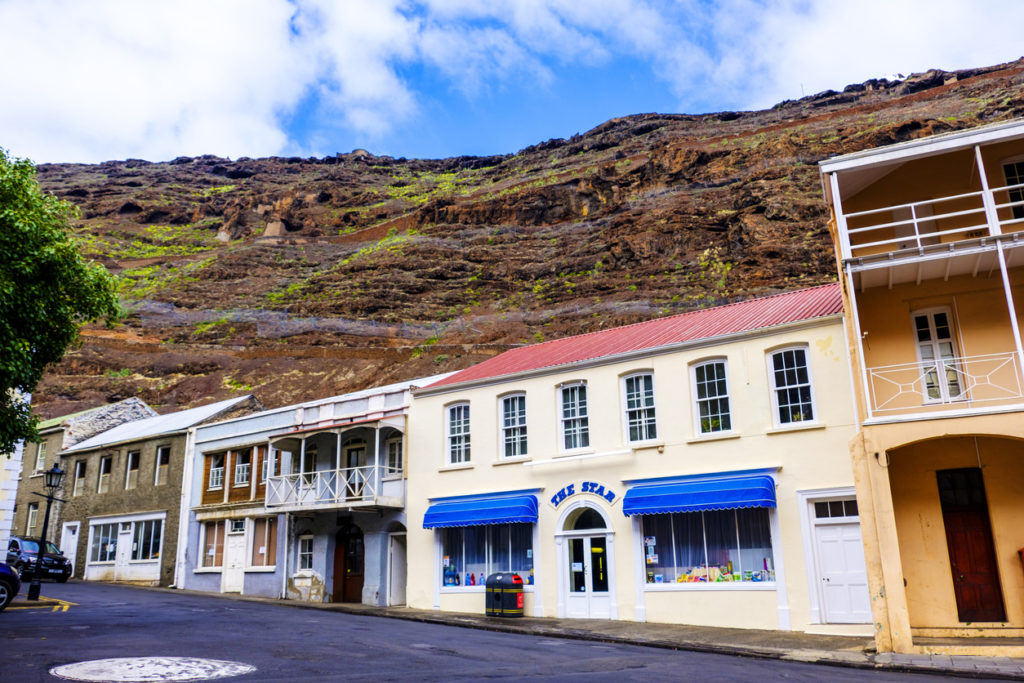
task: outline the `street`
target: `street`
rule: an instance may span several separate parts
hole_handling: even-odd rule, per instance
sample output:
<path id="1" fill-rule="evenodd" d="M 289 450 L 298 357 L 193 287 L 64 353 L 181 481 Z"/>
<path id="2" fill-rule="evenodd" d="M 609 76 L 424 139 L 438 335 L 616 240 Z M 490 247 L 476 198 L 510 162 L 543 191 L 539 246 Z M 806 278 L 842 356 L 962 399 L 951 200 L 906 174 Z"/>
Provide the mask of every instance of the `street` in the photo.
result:
<path id="1" fill-rule="evenodd" d="M 42 596 L 72 603 L 55 608 L 32 608 L 20 599 L 0 615 L 3 642 L 0 680 L 10 682 L 58 680 L 48 672 L 52 667 L 90 660 L 131 657 L 182 657 L 227 660 L 252 667 L 256 670 L 222 681 L 278 681 L 510 679 L 641 681 L 663 680 L 740 681 L 746 680 L 843 681 L 941 680 L 937 677 L 874 671 L 502 633 L 301 608 L 157 590 L 71 581 L 65 585 L 44 583 Z"/>

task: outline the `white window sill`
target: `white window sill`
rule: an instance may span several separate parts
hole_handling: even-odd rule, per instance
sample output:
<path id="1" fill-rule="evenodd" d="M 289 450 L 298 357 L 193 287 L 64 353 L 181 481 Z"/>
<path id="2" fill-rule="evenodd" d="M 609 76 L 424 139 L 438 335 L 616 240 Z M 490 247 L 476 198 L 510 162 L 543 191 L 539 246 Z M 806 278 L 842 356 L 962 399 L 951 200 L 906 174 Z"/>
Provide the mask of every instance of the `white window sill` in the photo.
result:
<path id="1" fill-rule="evenodd" d="M 245 488 L 249 488 L 250 484 L 247 482 L 245 483 L 238 483 L 234 484 L 232 488 L 236 488 L 240 489 Z"/>
<path id="2" fill-rule="evenodd" d="M 678 583 L 674 582 L 664 583 L 644 584 L 644 592 L 680 592 L 737 591 L 776 591 L 776 581 L 767 582 L 712 582 Z"/>
<path id="3" fill-rule="evenodd" d="M 116 562 L 112 560 L 110 561 L 105 561 L 97 562 L 93 561 L 87 562 L 87 566 L 113 566 Z"/>
<path id="4" fill-rule="evenodd" d="M 794 423 L 784 425 L 777 425 L 772 429 L 766 431 L 767 435 L 783 434 L 793 432 L 819 430 L 825 429 L 826 425 L 822 423 L 814 421 Z"/>
<path id="5" fill-rule="evenodd" d="M 730 431 L 728 432 L 717 432 L 695 437 L 686 441 L 687 445 L 698 443 L 720 441 L 742 438 L 740 432 Z"/>
<path id="6" fill-rule="evenodd" d="M 158 557 L 153 559 L 139 560 L 129 560 L 129 564 L 132 565 L 158 564 L 160 561 Z"/>
<path id="7" fill-rule="evenodd" d="M 597 450 L 593 448 L 583 448 L 557 452 L 552 457 L 553 459 L 573 457 L 594 454 Z"/>
<path id="8" fill-rule="evenodd" d="M 486 585 L 479 585 L 467 586 L 442 586 L 440 592 L 443 594 L 465 594 L 484 593 L 486 590 Z M 534 588 L 533 584 L 527 584 L 523 583 L 523 593 L 532 593 Z"/>
<path id="9" fill-rule="evenodd" d="M 390 474 L 382 476 L 382 481 L 399 481 L 403 479 L 403 476 L 400 474 Z"/>
<path id="10" fill-rule="evenodd" d="M 198 567 L 193 570 L 193 574 L 214 573 L 222 573 L 222 567 Z"/>
<path id="11" fill-rule="evenodd" d="M 520 456 L 504 458 L 500 458 L 492 463 L 493 466 L 500 466 L 532 461 L 532 456 Z"/>
<path id="12" fill-rule="evenodd" d="M 462 470 L 471 469 L 475 466 L 472 462 L 463 463 L 451 464 L 443 466 L 437 470 L 440 472 L 455 471 Z"/>
<path id="13" fill-rule="evenodd" d="M 626 446 L 634 450 L 656 449 L 663 450 L 665 445 L 664 441 L 658 440 L 651 441 L 626 442 Z"/>
<path id="14" fill-rule="evenodd" d="M 255 567 L 246 567 L 244 571 L 247 573 L 272 573 L 276 571 L 276 566 L 257 566 Z"/>

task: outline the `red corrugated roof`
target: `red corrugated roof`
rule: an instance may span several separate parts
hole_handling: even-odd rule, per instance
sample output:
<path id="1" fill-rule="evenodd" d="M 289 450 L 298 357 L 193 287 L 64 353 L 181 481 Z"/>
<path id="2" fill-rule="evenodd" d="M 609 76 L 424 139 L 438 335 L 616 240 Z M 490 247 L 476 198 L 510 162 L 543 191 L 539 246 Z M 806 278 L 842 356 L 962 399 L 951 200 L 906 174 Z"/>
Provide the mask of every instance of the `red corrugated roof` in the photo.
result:
<path id="1" fill-rule="evenodd" d="M 812 288 L 779 294 L 600 331 L 536 344 L 510 350 L 428 386 L 433 388 L 498 377 L 546 368 L 552 368 L 646 349 L 650 349 L 724 336 L 842 313 L 842 302 L 840 286 L 836 283 Z"/>

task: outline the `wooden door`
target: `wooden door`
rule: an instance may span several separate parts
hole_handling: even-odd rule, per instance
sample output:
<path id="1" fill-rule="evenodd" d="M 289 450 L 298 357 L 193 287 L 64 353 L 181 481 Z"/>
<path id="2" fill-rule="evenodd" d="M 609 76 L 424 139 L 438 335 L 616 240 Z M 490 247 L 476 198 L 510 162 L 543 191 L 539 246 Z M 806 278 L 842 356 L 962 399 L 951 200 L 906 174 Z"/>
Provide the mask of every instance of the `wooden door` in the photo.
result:
<path id="1" fill-rule="evenodd" d="M 338 532 L 336 538 L 334 562 L 333 596 L 334 602 L 361 602 L 364 576 L 364 555 L 363 534 L 358 527 L 352 526 Z"/>
<path id="2" fill-rule="evenodd" d="M 958 616 L 960 622 L 1005 622 L 1005 611 L 998 574 L 994 546 L 980 467 L 937 471 L 937 477 Z"/>

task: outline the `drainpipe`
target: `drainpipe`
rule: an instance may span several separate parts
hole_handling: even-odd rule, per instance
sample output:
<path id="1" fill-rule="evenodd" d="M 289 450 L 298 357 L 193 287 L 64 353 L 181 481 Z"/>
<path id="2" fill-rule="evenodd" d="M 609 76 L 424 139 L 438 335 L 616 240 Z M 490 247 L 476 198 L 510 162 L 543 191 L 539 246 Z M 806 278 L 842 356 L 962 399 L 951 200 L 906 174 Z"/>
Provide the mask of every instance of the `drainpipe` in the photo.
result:
<path id="1" fill-rule="evenodd" d="M 285 547 L 284 556 L 282 564 L 282 582 L 280 598 L 287 599 L 287 583 L 289 572 L 289 563 L 291 543 L 289 536 L 291 532 L 290 525 L 290 513 L 286 512 L 283 515 L 283 524 L 282 537 L 285 542 Z"/>

